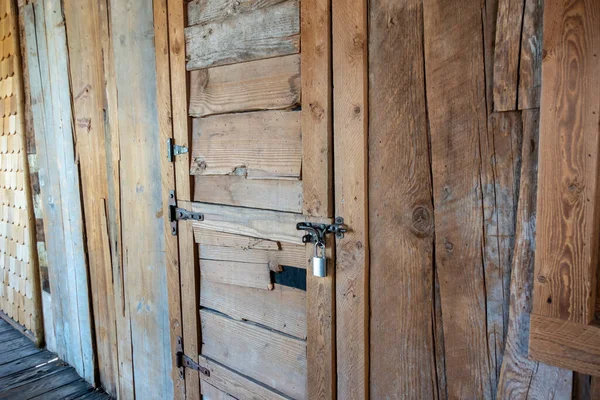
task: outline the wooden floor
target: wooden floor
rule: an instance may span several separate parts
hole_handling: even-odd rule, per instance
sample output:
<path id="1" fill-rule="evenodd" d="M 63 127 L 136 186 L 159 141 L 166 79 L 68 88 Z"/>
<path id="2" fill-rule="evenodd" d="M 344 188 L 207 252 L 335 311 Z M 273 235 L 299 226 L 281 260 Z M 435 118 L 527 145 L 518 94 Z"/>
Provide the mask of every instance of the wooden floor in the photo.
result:
<path id="1" fill-rule="evenodd" d="M 74 368 L 63 362 L 54 354 L 46 350 L 35 347 L 31 340 L 15 329 L 5 321 L 0 318 L 0 399 L 42 399 L 46 400 L 87 399 L 111 399 L 106 393 L 96 390 L 79 376 Z"/>

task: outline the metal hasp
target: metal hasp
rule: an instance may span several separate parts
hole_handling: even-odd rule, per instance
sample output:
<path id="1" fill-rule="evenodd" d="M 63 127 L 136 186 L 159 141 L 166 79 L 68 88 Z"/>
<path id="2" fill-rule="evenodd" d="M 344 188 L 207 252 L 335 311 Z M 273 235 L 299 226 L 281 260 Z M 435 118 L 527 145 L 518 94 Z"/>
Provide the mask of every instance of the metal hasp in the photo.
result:
<path id="1" fill-rule="evenodd" d="M 297 230 L 303 230 L 308 232 L 302 239 L 303 243 L 318 243 L 325 244 L 325 235 L 328 233 L 334 233 L 337 239 L 341 239 L 344 238 L 344 233 L 347 232 L 347 228 L 342 217 L 336 217 L 334 223 L 335 224 L 312 223 L 308 222 L 301 222 L 297 224 Z"/>
<path id="2" fill-rule="evenodd" d="M 173 139 L 169 138 L 171 139 L 167 139 L 167 157 L 169 162 L 173 162 L 175 156 L 183 154 L 188 153 L 188 148 L 184 146 L 175 145 Z"/>
<path id="3" fill-rule="evenodd" d="M 175 236 L 178 232 L 177 225 L 177 221 L 182 220 L 190 220 L 203 221 L 205 216 L 201 213 L 196 213 L 182 208 L 178 208 L 176 200 L 175 191 L 171 190 L 169 194 L 169 220 L 171 224 L 171 234 Z"/>
<path id="4" fill-rule="evenodd" d="M 199 371 L 199 372 L 208 377 L 210 376 L 210 371 L 206 368 L 201 366 L 197 363 L 191 358 L 183 353 L 182 337 L 177 337 L 176 358 L 176 365 L 180 370 L 180 375 L 183 379 L 183 368 L 187 368 Z"/>

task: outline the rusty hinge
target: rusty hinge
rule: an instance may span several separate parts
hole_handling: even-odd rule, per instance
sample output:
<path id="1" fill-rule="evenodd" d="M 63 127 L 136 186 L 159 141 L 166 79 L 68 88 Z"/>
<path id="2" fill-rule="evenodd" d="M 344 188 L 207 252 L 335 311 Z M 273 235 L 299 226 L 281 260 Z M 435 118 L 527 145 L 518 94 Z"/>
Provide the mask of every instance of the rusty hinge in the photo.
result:
<path id="1" fill-rule="evenodd" d="M 173 162 L 175 156 L 183 154 L 188 153 L 188 148 L 184 146 L 176 145 L 174 143 L 173 139 L 169 138 L 171 139 L 167 139 L 166 146 L 167 144 L 167 157 L 169 162 Z"/>
<path id="2" fill-rule="evenodd" d="M 197 363 L 191 358 L 183 353 L 182 337 L 177 337 L 176 360 L 176 365 L 180 370 L 180 374 L 183 378 L 183 369 L 187 368 L 199 371 L 199 372 L 208 377 L 210 376 L 210 371 L 206 368 L 201 366 Z"/>
<path id="3" fill-rule="evenodd" d="M 171 224 L 171 235 L 177 235 L 177 221 L 182 220 L 190 220 L 203 221 L 205 216 L 201 213 L 197 213 L 181 208 L 177 208 L 177 202 L 174 189 L 169 192 L 169 220 Z"/>

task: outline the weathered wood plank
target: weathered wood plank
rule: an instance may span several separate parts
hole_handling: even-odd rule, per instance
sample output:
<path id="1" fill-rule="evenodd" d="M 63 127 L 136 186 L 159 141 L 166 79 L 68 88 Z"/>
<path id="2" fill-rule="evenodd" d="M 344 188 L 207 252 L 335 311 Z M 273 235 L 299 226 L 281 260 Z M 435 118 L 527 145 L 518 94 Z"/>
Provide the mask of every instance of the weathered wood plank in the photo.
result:
<path id="1" fill-rule="evenodd" d="M 33 400 L 71 400 L 78 399 L 82 396 L 92 391 L 94 389 L 85 381 L 81 379 L 76 381 L 39 395 L 33 398 Z"/>
<path id="2" fill-rule="evenodd" d="M 8 352 L 4 352 L 0 357 L 0 364 L 6 364 L 11 362 L 40 352 L 42 349 L 35 347 L 31 342 L 29 346 L 24 346 L 16 348 Z"/>
<path id="3" fill-rule="evenodd" d="M 271 283 L 269 266 L 265 263 L 254 263 L 244 262 L 222 261 L 206 260 L 200 259 L 200 273 L 202 278 L 212 282 L 267 290 L 270 288 Z"/>
<path id="4" fill-rule="evenodd" d="M 240 248 L 244 250 L 249 249 L 280 250 L 282 245 L 280 242 L 267 240 L 260 238 L 220 232 L 208 229 L 204 229 L 195 225 L 193 228 L 195 237 L 195 242 L 213 246 L 234 247 Z"/>
<path id="5" fill-rule="evenodd" d="M 34 380 L 23 385 L 0 393 L 0 399 L 23 400 L 33 398 L 60 387 L 76 381 L 80 379 L 77 373 L 74 369 L 70 368 L 50 375 L 45 376 L 40 379 Z"/>
<path id="6" fill-rule="evenodd" d="M 235 398 L 208 383 L 204 384 L 201 386 L 202 391 L 203 399 L 212 400 L 235 400 Z"/>
<path id="7" fill-rule="evenodd" d="M 210 360 L 200 354 L 199 359 L 199 364 L 210 370 L 210 376 L 201 375 L 202 380 L 239 399 L 274 400 L 288 400 L 288 396 L 283 396 L 260 384 L 243 376 L 213 360 Z"/>
<path id="8" fill-rule="evenodd" d="M 200 24 L 205 24 L 211 22 L 219 22 L 235 16 L 239 14 L 247 14 L 262 8 L 266 8 L 286 0 L 243 0 L 239 1 L 231 0 L 205 1 L 207 0 L 191 0 L 187 6 L 187 16 L 188 26 Z"/>
<path id="9" fill-rule="evenodd" d="M 539 108 L 541 91 L 542 38 L 543 0 L 525 0 L 525 7 L 523 16 L 523 20 L 519 66 L 518 109 L 526 109 Z"/>
<path id="10" fill-rule="evenodd" d="M 600 152 L 600 67 L 597 56 L 600 52 L 600 2 L 580 0 L 570 3 L 555 1 L 546 1 L 544 12 L 544 53 L 549 55 L 543 58 L 541 111 L 538 212 L 533 314 L 557 318 L 586 325 L 593 319 L 595 308 L 595 290 L 600 232 L 600 209 L 597 201 Z"/>
<path id="11" fill-rule="evenodd" d="M 212 230 L 225 233 L 236 234 L 269 240 L 298 244 L 302 243 L 303 232 L 296 229 L 296 224 L 311 219 L 300 214 L 285 213 L 274 211 L 235 207 L 202 203 L 178 201 L 180 207 L 197 212 L 204 213 L 205 221 L 193 221 L 192 225 L 196 228 Z"/>
<path id="12" fill-rule="evenodd" d="M 333 103 L 335 186 L 335 214 L 342 216 L 351 230 L 336 246 L 336 306 L 337 396 L 341 399 L 367 399 L 369 395 L 369 259 L 367 173 L 368 158 L 367 137 L 368 132 L 367 21 L 367 0 L 339 0 L 332 2 L 333 82 Z"/>
<path id="13" fill-rule="evenodd" d="M 48 362 L 51 360 L 56 358 L 56 355 L 44 350 L 44 351 L 16 360 L 6 364 L 0 365 L 0 377 L 5 377 L 12 374 L 15 374 L 28 369 Z"/>
<path id="14" fill-rule="evenodd" d="M 370 398 L 377 399 L 401 395 L 413 398 L 435 398 L 437 391 L 433 334 L 433 218 L 431 177 L 428 148 L 423 49 L 423 10 L 421 1 L 396 1 L 378 0 L 370 2 L 369 45 L 369 187 L 370 285 L 371 296 L 370 351 Z"/>
<path id="15" fill-rule="evenodd" d="M 301 95 L 300 76 L 300 56 L 296 55 L 287 56 L 245 63 L 193 71 L 190 74 L 190 89 L 189 112 L 191 116 L 196 117 L 233 112 L 272 109 L 289 109 L 299 104 Z"/>
<path id="16" fill-rule="evenodd" d="M 301 340 L 279 334 L 251 324 L 230 319 L 206 310 L 201 310 L 202 334 L 202 355 L 213 359 L 247 376 L 265 384 L 293 398 L 300 399 L 306 399 L 306 342 Z"/>
<path id="17" fill-rule="evenodd" d="M 221 284 L 209 281 L 202 276 L 201 283 L 201 306 L 213 309 L 223 313 L 237 320 L 245 320 L 257 323 L 302 339 L 306 338 L 307 329 L 306 310 L 306 292 L 281 285 L 276 285 L 272 291 Z"/>
<path id="18" fill-rule="evenodd" d="M 430 122 L 434 209 L 436 237 L 436 266 L 439 278 L 443 325 L 448 398 L 474 397 L 484 399 L 493 398 L 487 341 L 483 257 L 483 217 L 481 197 L 479 140 L 485 136 L 486 118 L 485 82 L 480 1 L 463 2 L 460 8 L 448 2 L 434 0 L 424 4 L 425 51 L 426 87 Z"/>
<path id="19" fill-rule="evenodd" d="M 59 360 L 56 360 L 48 363 L 13 374 L 7 376 L 0 379 L 0 387 L 2 391 L 4 391 L 26 384 L 43 376 L 48 375 L 71 368 L 69 365 Z"/>
<path id="20" fill-rule="evenodd" d="M 194 201 L 274 210 L 298 213 L 302 211 L 303 187 L 304 180 L 283 180 L 277 179 L 261 180 L 257 179 L 251 180 L 243 176 L 210 176 L 194 175 Z"/>
<path id="21" fill-rule="evenodd" d="M 566 398 L 570 393 L 572 372 L 528 359 L 529 335 L 529 316 L 532 306 L 533 273 L 535 244 L 535 226 L 537 183 L 537 169 L 539 145 L 539 110 L 529 110 L 523 112 L 523 142 L 518 209 L 515 218 L 517 224 L 514 251 L 510 289 L 510 317 L 506 342 L 497 392 L 497 399 L 517 398 L 526 399 L 551 398 Z"/>
<path id="22" fill-rule="evenodd" d="M 300 122 L 301 113 L 292 111 L 260 111 L 262 112 L 243 113 L 228 115 L 220 115 L 193 120 L 193 136 L 191 152 L 192 162 L 190 168 L 190 175 L 237 175 L 253 179 L 299 179 L 301 174 L 302 152 L 302 138 Z"/>
<path id="23" fill-rule="evenodd" d="M 287 0 L 267 7 L 257 8 L 250 12 L 229 16 L 225 22 L 217 21 L 189 27 L 185 29 L 186 52 L 188 61 L 186 67 L 190 70 L 280 56 L 298 53 L 300 45 L 299 28 L 300 30 L 299 5 L 298 0 Z"/>
<path id="24" fill-rule="evenodd" d="M 305 245 L 294 245 L 286 243 L 280 243 L 281 249 L 273 251 L 257 249 L 247 249 L 236 247 L 206 245 L 201 243 L 199 247 L 199 251 L 201 259 L 212 260 L 231 261 L 269 264 L 272 270 L 276 270 L 276 266 L 293 266 L 306 269 L 307 258 L 305 256 Z"/>
<path id="25" fill-rule="evenodd" d="M 519 60 L 521 45 L 521 30 L 523 19 L 523 9 L 525 0 L 499 0 L 496 34 L 494 66 L 494 111 L 509 111 L 517 109 L 517 99 L 519 72 Z"/>

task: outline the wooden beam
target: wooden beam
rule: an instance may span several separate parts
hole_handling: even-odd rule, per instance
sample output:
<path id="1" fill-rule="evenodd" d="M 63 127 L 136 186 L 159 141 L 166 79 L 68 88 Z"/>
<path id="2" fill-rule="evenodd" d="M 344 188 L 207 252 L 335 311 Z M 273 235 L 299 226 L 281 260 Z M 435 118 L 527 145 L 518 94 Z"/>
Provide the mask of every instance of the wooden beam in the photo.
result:
<path id="1" fill-rule="evenodd" d="M 333 0 L 332 7 L 333 79 L 334 137 L 335 195 L 335 214 L 343 217 L 350 230 L 343 240 L 338 241 L 336 249 L 336 277 L 337 387 L 337 396 L 342 399 L 367 399 L 369 394 L 369 257 L 367 175 L 368 90 L 367 65 L 367 2 L 363 0 Z"/>
<path id="2" fill-rule="evenodd" d="M 518 109 L 536 109 L 540 107 L 542 65 L 542 31 L 543 9 L 543 0 L 525 0 L 525 7 L 523 17 L 523 22 L 521 40 L 521 46 L 519 63 Z"/>

